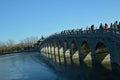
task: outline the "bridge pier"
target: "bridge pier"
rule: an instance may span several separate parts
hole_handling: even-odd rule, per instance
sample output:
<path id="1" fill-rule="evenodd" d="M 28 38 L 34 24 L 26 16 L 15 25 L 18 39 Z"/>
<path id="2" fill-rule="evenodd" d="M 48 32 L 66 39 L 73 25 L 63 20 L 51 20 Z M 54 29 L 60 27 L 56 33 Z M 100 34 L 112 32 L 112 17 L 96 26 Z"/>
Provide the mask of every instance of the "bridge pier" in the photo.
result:
<path id="1" fill-rule="evenodd" d="M 50 43 L 50 51 L 51 59 L 53 58 L 52 55 L 53 57 L 52 52 L 52 45 Z"/>
<path id="2" fill-rule="evenodd" d="M 66 50 L 66 49 L 63 45 L 63 52 L 64 62 L 65 66 L 67 63 L 65 54 Z"/>
<path id="3" fill-rule="evenodd" d="M 114 54 L 115 54 L 114 56 L 116 60 L 116 63 L 118 63 L 118 65 L 120 66 L 120 47 L 117 47 L 117 46 L 114 48 L 115 49 L 114 52 L 116 52 Z M 115 56 L 115 55 L 117 55 Z"/>
<path id="4" fill-rule="evenodd" d="M 60 52 L 60 47 L 58 43 L 58 52 L 59 64 L 61 64 Z"/>
<path id="5" fill-rule="evenodd" d="M 113 46 L 115 47 L 111 49 L 112 54 L 111 57 L 112 55 L 111 60 L 112 68 L 115 73 L 118 72 L 116 73 L 120 73 L 120 46 L 117 46 L 120 44 L 117 44 Z"/>
<path id="6" fill-rule="evenodd" d="M 56 64 L 56 46 L 54 46 L 54 58 Z"/>
<path id="7" fill-rule="evenodd" d="M 73 52 L 71 45 L 70 47 L 70 57 L 71 65 L 73 65 L 73 58 L 72 60 Z"/>
<path id="8" fill-rule="evenodd" d="M 48 49 L 49 49 L 48 55 L 49 53 L 49 58 L 51 58 L 51 49 L 49 45 Z"/>
<path id="9" fill-rule="evenodd" d="M 48 59 L 50 57 L 49 52 L 49 47 L 47 45 L 47 49 Z"/>
<path id="10" fill-rule="evenodd" d="M 96 56 L 94 52 L 95 51 L 91 51 L 92 63 L 92 65 L 96 65 L 97 61 L 96 63 Z"/>
<path id="11" fill-rule="evenodd" d="M 80 48 L 78 48 L 79 59 L 79 63 L 80 65 L 82 61 L 83 62 L 81 49 L 81 45 Z"/>

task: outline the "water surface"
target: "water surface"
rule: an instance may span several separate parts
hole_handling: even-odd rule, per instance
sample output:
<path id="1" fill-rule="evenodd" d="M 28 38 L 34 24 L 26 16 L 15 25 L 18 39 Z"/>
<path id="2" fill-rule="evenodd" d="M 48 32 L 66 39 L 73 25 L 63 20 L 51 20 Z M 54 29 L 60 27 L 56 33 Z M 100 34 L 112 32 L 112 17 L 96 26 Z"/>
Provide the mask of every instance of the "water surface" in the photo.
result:
<path id="1" fill-rule="evenodd" d="M 61 64 L 52 62 L 52 60 L 45 57 L 36 52 L 27 52 L 25 53 L 16 53 L 4 55 L 0 55 L 0 80 L 120 80 L 120 74 L 118 72 L 109 70 L 104 67 L 100 65 L 96 65 L 91 68 L 88 66 L 83 62 L 80 63 L 80 66 L 70 65 Z"/>

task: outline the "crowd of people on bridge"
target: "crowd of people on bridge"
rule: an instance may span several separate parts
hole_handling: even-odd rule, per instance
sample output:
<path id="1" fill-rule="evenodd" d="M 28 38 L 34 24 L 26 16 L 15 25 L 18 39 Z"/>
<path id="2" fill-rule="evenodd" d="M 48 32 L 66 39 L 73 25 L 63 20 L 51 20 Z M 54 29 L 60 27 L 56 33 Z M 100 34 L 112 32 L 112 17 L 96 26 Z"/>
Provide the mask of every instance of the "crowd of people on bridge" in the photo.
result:
<path id="1" fill-rule="evenodd" d="M 60 33 L 62 34 L 64 34 L 68 33 L 66 34 L 70 33 L 68 34 L 73 33 L 81 32 L 81 33 L 85 32 L 89 33 L 87 32 L 91 32 L 98 31 L 96 32 L 105 31 L 111 30 L 118 31 L 120 32 L 120 22 L 116 21 L 115 22 L 110 24 L 110 26 L 106 23 L 103 25 L 101 22 L 99 28 L 95 27 L 93 23 L 90 27 L 85 27 L 87 28 L 83 30 L 82 28 L 80 29 L 78 29 L 74 30 L 76 29 L 68 30 L 64 30 Z"/>
<path id="2" fill-rule="evenodd" d="M 49 36 L 50 37 L 61 35 L 66 35 L 73 34 L 86 33 L 99 32 L 117 32 L 115 33 L 119 32 L 120 35 L 120 22 L 116 21 L 113 23 L 112 23 L 109 25 L 106 23 L 103 25 L 101 22 L 99 28 L 95 27 L 93 23 L 90 27 L 85 27 L 87 28 L 83 30 L 82 28 L 78 29 L 66 30 L 61 31 L 60 33 L 56 33 Z M 41 38 L 41 39 L 34 45 L 39 46 L 39 44 L 46 38 L 42 37 Z"/>

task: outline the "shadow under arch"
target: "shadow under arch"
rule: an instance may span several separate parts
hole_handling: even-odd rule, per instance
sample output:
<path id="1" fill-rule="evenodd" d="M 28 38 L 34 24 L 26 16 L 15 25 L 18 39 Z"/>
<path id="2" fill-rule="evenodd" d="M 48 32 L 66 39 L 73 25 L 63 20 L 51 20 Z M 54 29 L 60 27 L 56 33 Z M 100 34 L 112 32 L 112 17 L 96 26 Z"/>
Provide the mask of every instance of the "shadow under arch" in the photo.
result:
<path id="1" fill-rule="evenodd" d="M 112 68 L 111 64 L 110 53 L 108 49 L 104 43 L 102 42 L 98 42 L 95 49 L 96 61 L 96 63 L 101 65 L 106 68 L 111 70 Z"/>
<path id="2" fill-rule="evenodd" d="M 72 54 L 72 59 L 74 64 L 78 66 L 80 65 L 79 62 L 80 64 L 79 59 L 79 53 L 77 43 L 75 40 L 72 40 L 71 44 Z"/>
<path id="3" fill-rule="evenodd" d="M 59 63 L 64 63 L 63 50 L 63 45 L 61 44 L 63 44 L 62 41 L 63 40 L 58 40 L 58 53 Z"/>
<path id="4" fill-rule="evenodd" d="M 52 42 L 49 42 L 49 50 L 50 58 L 53 59 L 53 53 L 52 55 L 53 50 L 53 46 Z"/>
<path id="5" fill-rule="evenodd" d="M 54 47 L 54 56 L 55 64 L 57 62 L 56 57 L 57 55 L 58 57 L 58 47 L 56 42 L 53 43 Z"/>
<path id="6" fill-rule="evenodd" d="M 49 52 L 49 44 L 47 43 L 46 42 L 47 50 L 48 57 L 50 57 Z"/>
<path id="7" fill-rule="evenodd" d="M 64 54 L 64 58 L 66 61 L 65 62 L 66 64 L 70 64 L 71 63 L 70 60 L 70 48 L 67 40 L 64 40 L 63 44 L 64 46 L 64 51 L 65 49 Z"/>
<path id="8" fill-rule="evenodd" d="M 45 51 L 47 55 L 47 57 L 49 57 L 48 46 L 47 42 L 45 45 Z"/>
<path id="9" fill-rule="evenodd" d="M 46 57 L 50 58 L 51 57 L 50 48 L 50 43 L 46 43 Z"/>
<path id="10" fill-rule="evenodd" d="M 87 66 L 92 67 L 92 62 L 91 51 L 89 45 L 87 41 L 83 41 L 81 45 L 81 49 L 82 57 L 81 57 L 83 61 Z"/>
<path id="11" fill-rule="evenodd" d="M 55 53 L 55 48 L 54 50 L 55 46 L 55 42 L 51 42 L 51 53 L 52 59 L 55 63 L 55 59 L 56 57 L 54 51 Z"/>
<path id="12" fill-rule="evenodd" d="M 45 44 L 41 46 L 43 47 L 40 49 L 40 53 L 45 56 L 47 57 L 48 56 L 47 49 L 47 45 Z"/>

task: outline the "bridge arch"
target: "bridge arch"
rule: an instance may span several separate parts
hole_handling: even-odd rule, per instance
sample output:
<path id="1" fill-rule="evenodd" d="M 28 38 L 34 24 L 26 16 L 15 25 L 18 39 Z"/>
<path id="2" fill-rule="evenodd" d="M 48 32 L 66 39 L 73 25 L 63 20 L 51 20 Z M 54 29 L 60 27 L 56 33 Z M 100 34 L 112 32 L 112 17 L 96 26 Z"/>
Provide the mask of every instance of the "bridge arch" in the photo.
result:
<path id="1" fill-rule="evenodd" d="M 45 43 L 43 46 L 42 44 L 42 49 L 39 51 L 42 52 L 43 55 L 47 56 L 47 45 Z"/>
<path id="2" fill-rule="evenodd" d="M 47 44 L 49 44 L 49 51 L 50 57 L 52 60 L 52 52 L 53 46 L 51 41 Z"/>
<path id="3" fill-rule="evenodd" d="M 58 47 L 56 43 L 56 41 L 52 42 L 52 51 L 53 61 L 56 62 L 56 55 L 58 52 Z"/>
<path id="4" fill-rule="evenodd" d="M 69 45 L 68 40 L 65 39 L 63 42 L 63 46 L 64 46 L 66 52 L 69 48 L 69 47 L 68 43 Z"/>
<path id="5" fill-rule="evenodd" d="M 70 46 L 72 50 L 72 54 L 70 55 L 72 55 L 72 59 L 73 63 L 79 65 L 80 61 L 79 63 L 79 48 L 78 50 L 79 46 L 78 48 L 78 42 L 77 44 L 78 41 L 74 39 L 73 39 L 70 44 L 72 45 Z"/>
<path id="6" fill-rule="evenodd" d="M 86 63 L 90 68 L 92 65 L 92 58 L 91 53 L 92 55 L 91 51 L 91 47 L 89 42 L 85 40 L 83 40 L 81 44 L 81 51 L 82 57 L 81 57 L 84 63 Z"/>
<path id="7" fill-rule="evenodd" d="M 49 52 L 48 43 L 45 43 L 46 48 L 46 52 L 48 58 L 49 56 Z"/>
<path id="8" fill-rule="evenodd" d="M 50 45 L 47 41 L 46 43 L 47 51 L 46 50 L 48 57 L 51 57 L 50 52 Z"/>
<path id="9" fill-rule="evenodd" d="M 58 52 L 56 53 L 57 55 L 56 60 L 57 58 L 57 62 L 62 63 L 64 63 L 63 50 L 63 41 L 60 39 L 59 38 L 56 42 Z"/>
<path id="10" fill-rule="evenodd" d="M 95 48 L 96 62 L 97 63 L 105 67 L 106 68 L 111 69 L 111 57 L 110 59 L 111 55 L 111 54 L 109 50 L 109 47 L 106 46 L 108 46 L 105 42 L 101 41 L 99 43 L 98 41 Z"/>
<path id="11" fill-rule="evenodd" d="M 55 41 L 53 42 L 54 48 L 54 53 L 53 51 L 54 57 L 55 62 L 59 62 L 58 51 L 58 45 L 57 41 Z"/>
<path id="12" fill-rule="evenodd" d="M 64 39 L 63 44 L 64 49 L 63 47 L 64 51 L 64 55 L 63 53 L 64 56 L 64 59 L 65 63 L 70 64 L 71 63 L 70 60 L 70 50 L 69 41 L 66 39 Z"/>

